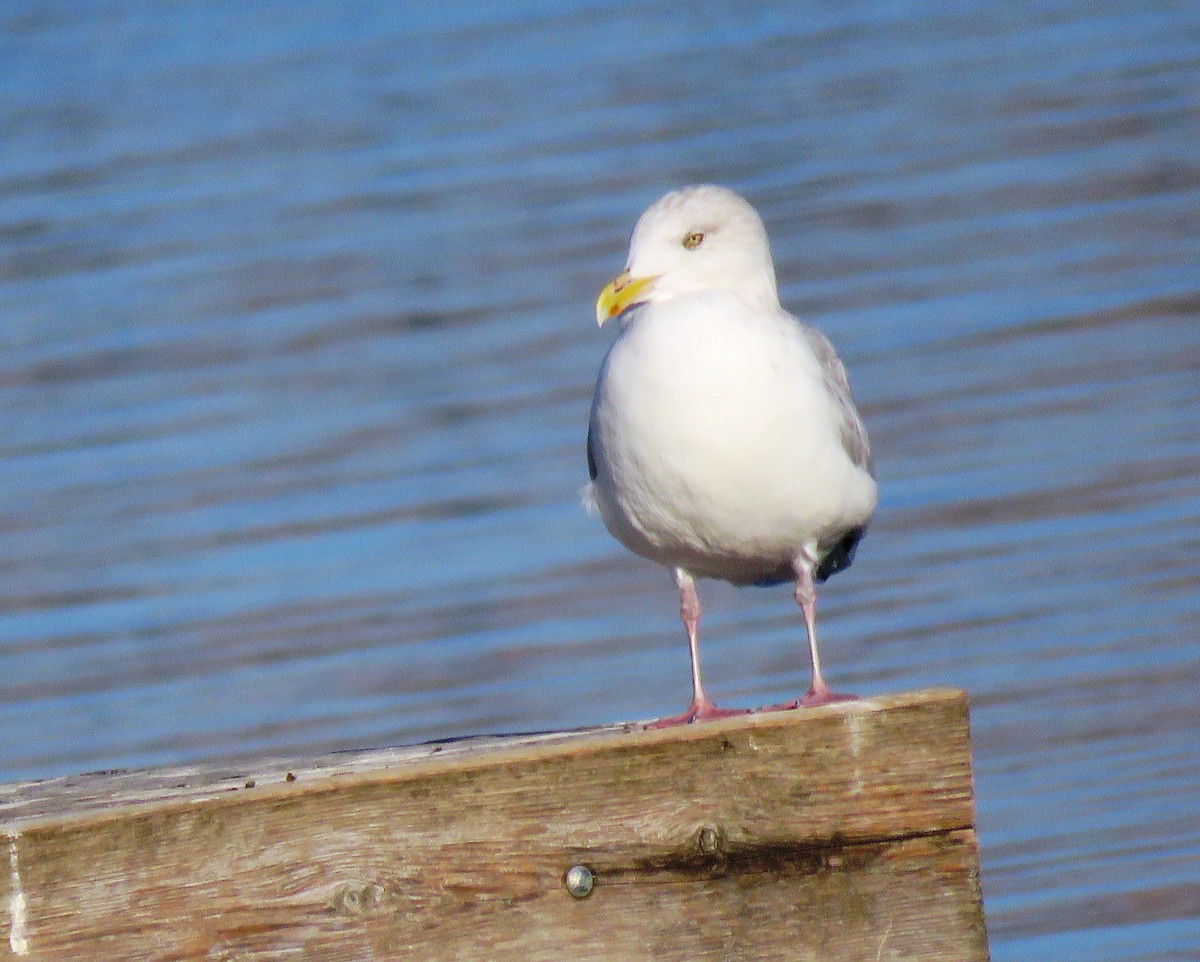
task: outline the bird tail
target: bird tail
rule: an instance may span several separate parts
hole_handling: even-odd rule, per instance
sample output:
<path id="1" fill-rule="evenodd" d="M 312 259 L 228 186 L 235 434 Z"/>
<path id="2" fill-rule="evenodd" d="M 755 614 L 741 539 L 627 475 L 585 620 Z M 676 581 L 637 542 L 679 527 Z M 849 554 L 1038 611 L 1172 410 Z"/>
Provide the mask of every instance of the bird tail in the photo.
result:
<path id="1" fill-rule="evenodd" d="M 831 576 L 847 568 L 852 564 L 856 549 L 866 530 L 865 525 L 853 529 L 846 533 L 833 548 L 824 557 L 814 573 L 814 581 L 821 584 Z"/>

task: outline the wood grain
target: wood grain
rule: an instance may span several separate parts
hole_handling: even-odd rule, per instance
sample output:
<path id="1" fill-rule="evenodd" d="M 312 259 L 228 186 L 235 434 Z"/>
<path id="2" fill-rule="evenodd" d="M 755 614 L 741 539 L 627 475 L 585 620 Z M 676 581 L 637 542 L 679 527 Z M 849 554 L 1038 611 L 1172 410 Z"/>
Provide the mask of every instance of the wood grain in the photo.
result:
<path id="1" fill-rule="evenodd" d="M 0 958 L 43 959 L 522 959 L 778 959 L 986 959 L 973 818 L 966 699 L 960 692 L 928 691 L 812 710 L 744 717 L 651 733 L 628 726 L 574 733 L 500 738 L 230 768 L 211 767 L 104 774 L 0 789 L 0 818 L 11 870 L 0 874 L 4 913 Z M 597 879 L 591 896 L 578 901 L 564 889 L 563 874 L 572 864 L 587 864 Z"/>

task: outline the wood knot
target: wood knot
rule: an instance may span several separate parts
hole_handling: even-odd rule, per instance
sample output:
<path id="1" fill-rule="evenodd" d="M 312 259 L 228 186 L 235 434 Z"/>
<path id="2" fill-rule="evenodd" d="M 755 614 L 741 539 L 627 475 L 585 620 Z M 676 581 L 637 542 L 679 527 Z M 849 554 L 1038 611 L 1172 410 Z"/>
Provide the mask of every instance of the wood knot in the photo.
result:
<path id="1" fill-rule="evenodd" d="M 349 882 L 338 887 L 331 896 L 330 907 L 339 914 L 352 916 L 366 914 L 380 903 L 383 892 L 382 886 L 376 884 L 356 882 Z"/>

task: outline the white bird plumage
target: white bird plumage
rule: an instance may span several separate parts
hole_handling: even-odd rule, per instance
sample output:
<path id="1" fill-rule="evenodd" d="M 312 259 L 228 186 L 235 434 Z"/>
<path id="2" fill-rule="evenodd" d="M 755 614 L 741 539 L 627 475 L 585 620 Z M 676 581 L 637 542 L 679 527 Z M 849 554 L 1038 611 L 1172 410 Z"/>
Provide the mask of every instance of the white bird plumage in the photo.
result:
<path id="1" fill-rule="evenodd" d="M 816 648 L 813 584 L 848 566 L 877 499 L 866 434 L 851 395 L 845 371 L 830 342 L 819 331 L 795 319 L 780 306 L 766 229 L 751 204 L 727 188 L 701 184 L 669 193 L 646 210 L 634 228 L 626 269 L 600 294 L 597 320 L 619 315 L 622 327 L 600 370 L 590 415 L 587 450 L 591 485 L 589 493 L 609 531 L 630 550 L 674 570 L 691 651 L 693 699 L 688 711 L 658 724 L 682 723 L 731 713 L 715 707 L 704 694 L 699 669 L 697 630 L 700 608 L 693 577 L 712 577 L 743 585 L 794 581 L 807 629 L 813 672 L 812 687 L 799 704 L 820 704 L 838 699 L 823 682 Z"/>

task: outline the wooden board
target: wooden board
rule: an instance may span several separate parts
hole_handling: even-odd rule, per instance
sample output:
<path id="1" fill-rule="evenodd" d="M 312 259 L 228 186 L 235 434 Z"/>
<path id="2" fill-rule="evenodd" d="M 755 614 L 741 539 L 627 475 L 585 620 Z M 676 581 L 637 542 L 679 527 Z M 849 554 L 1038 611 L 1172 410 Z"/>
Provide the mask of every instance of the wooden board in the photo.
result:
<path id="1" fill-rule="evenodd" d="M 624 726 L 574 733 L 475 739 L 442 745 L 261 763 L 235 770 L 210 767 L 103 774 L 0 788 L 0 823 L 10 868 L 0 878 L 0 959 L 323 960 L 608 959 L 986 960 L 987 954 L 977 873 L 966 699 L 961 692 L 934 690 L 808 710 L 742 717 L 657 732 Z M 587 865 L 596 880 L 591 896 L 577 900 L 564 888 L 564 873 L 575 864 Z"/>

